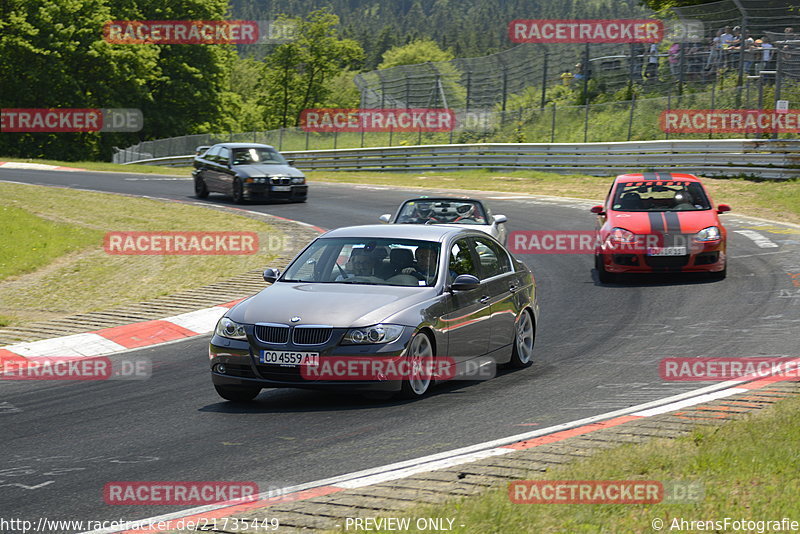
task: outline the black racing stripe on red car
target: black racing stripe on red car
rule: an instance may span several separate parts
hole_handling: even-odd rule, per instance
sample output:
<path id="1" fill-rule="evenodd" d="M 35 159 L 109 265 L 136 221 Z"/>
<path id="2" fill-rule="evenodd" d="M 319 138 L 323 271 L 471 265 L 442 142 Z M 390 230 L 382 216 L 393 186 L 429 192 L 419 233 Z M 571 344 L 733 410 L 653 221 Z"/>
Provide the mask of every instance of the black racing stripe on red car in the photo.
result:
<path id="1" fill-rule="evenodd" d="M 673 235 L 681 233 L 681 228 L 680 219 L 678 213 L 668 211 L 664 213 L 664 217 L 666 222 L 666 232 Z"/>
<path id="2" fill-rule="evenodd" d="M 663 218 L 661 212 L 648 212 L 648 216 L 650 224 L 650 234 L 659 236 L 663 236 L 665 230 L 665 226 Z"/>

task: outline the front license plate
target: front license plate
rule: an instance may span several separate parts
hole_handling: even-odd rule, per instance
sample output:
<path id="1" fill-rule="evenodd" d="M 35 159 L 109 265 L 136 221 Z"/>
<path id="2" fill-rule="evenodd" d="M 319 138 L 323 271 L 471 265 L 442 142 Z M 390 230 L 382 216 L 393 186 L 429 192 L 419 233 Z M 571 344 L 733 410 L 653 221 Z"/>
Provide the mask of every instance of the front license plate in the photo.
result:
<path id="1" fill-rule="evenodd" d="M 311 365 L 315 366 L 319 365 L 319 353 L 301 352 L 261 350 L 259 358 L 259 362 L 263 364 L 284 365 Z"/>
<path id="2" fill-rule="evenodd" d="M 647 255 L 652 256 L 682 256 L 687 254 L 687 250 L 686 247 L 665 247 L 661 248 L 648 248 Z"/>
<path id="3" fill-rule="evenodd" d="M 289 185 L 285 186 L 273 186 L 272 189 L 273 191 L 284 192 L 289 191 L 291 190 L 291 186 L 287 186 Z"/>

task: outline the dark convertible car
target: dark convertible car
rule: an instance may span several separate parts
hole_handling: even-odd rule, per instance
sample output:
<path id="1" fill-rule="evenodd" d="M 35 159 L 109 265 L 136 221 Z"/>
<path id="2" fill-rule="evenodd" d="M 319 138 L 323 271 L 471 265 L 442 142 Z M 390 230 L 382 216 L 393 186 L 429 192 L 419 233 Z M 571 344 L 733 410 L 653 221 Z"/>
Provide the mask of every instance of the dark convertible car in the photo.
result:
<path id="1" fill-rule="evenodd" d="M 263 277 L 273 285 L 235 306 L 220 319 L 209 346 L 210 368 L 215 389 L 223 398 L 236 401 L 252 400 L 265 387 L 345 388 L 350 390 L 399 392 L 408 399 L 423 396 L 434 381 L 456 377 L 486 364 L 525 368 L 531 363 L 538 313 L 534 274 L 492 237 L 481 231 L 442 225 L 370 225 L 335 229 L 317 238 L 298 255 L 283 273 L 267 268 Z M 387 368 L 407 370 L 392 374 Z"/>
<path id="2" fill-rule="evenodd" d="M 212 146 L 195 157 L 193 174 L 195 194 L 196 198 L 206 198 L 212 192 L 221 193 L 232 197 L 235 203 L 241 203 L 247 200 L 287 200 L 295 202 L 306 202 L 308 188 L 304 174 L 283 157 L 276 149 L 267 145 L 247 143 L 221 143 Z"/>

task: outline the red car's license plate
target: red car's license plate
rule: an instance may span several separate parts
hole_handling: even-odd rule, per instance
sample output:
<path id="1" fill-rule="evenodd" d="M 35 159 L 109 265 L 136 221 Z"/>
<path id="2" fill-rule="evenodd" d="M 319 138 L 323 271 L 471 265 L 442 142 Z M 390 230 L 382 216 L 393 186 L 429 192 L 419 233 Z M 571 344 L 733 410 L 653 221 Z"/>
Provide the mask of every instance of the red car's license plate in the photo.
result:
<path id="1" fill-rule="evenodd" d="M 687 254 L 687 250 L 686 247 L 660 247 L 656 248 L 647 248 L 647 255 L 652 256 L 682 256 Z"/>

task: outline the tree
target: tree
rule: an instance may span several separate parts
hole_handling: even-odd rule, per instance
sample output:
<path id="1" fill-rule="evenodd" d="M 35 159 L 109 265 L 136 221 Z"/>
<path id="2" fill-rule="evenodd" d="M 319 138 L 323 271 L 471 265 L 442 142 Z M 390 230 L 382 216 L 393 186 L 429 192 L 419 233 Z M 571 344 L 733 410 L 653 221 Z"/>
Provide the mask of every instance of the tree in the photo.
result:
<path id="1" fill-rule="evenodd" d="M 292 20 L 296 25 L 296 35 L 293 41 L 280 45 L 265 61 L 265 69 L 263 78 L 265 94 L 262 102 L 266 110 L 265 121 L 271 127 L 287 127 L 296 125 L 303 110 L 312 107 L 322 105 L 331 92 L 330 81 L 347 68 L 359 66 L 364 58 L 364 51 L 355 40 L 341 38 L 337 28 L 339 17 L 324 9 L 312 12 L 306 19 L 280 17 L 282 21 Z"/>
<path id="2" fill-rule="evenodd" d="M 435 41 L 428 39 L 420 39 L 403 46 L 394 47 L 390 49 L 383 54 L 383 60 L 378 67 L 380 69 L 386 69 L 398 66 L 424 63 L 429 62 L 447 61 L 453 59 L 453 54 L 449 51 L 442 50 Z"/>
<path id="3" fill-rule="evenodd" d="M 641 5 L 651 8 L 655 11 L 659 11 L 671 8 L 672 7 L 681 7 L 708 4 L 719 0 L 639 0 Z"/>
<path id="4" fill-rule="evenodd" d="M 427 106 L 455 108 L 460 108 L 464 106 L 466 99 L 466 89 L 460 84 L 461 74 L 454 64 L 449 62 L 453 57 L 452 52 L 443 50 L 433 41 L 429 39 L 419 39 L 403 46 L 395 47 L 389 50 L 384 54 L 382 62 L 379 66 L 379 71 L 389 71 L 384 74 L 378 72 L 368 73 L 365 78 L 373 81 L 381 75 L 391 78 L 404 78 L 405 85 L 411 83 L 402 70 L 403 66 L 425 63 L 435 76 L 434 85 L 422 91 L 427 91 Z M 413 102 L 405 102 L 406 107 Z"/>
<path id="5" fill-rule="evenodd" d="M 110 158 L 113 145 L 130 145 L 142 139 L 176 136 L 232 127 L 236 110 L 229 91 L 230 63 L 234 53 L 230 45 L 111 44 L 102 39 L 103 24 L 111 20 L 164 20 L 177 19 L 216 20 L 226 18 L 227 0 L 162 0 L 158 3 L 140 0 L 113 3 L 109 0 L 4 0 L 0 24 L 0 108 L 140 108 L 144 116 L 144 129 L 138 133 L 3 133 L 0 137 L 0 153 L 21 157 L 43 157 L 68 160 Z"/>

